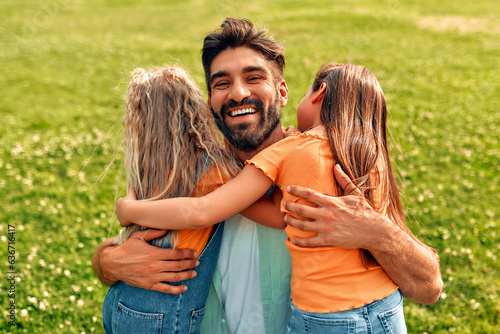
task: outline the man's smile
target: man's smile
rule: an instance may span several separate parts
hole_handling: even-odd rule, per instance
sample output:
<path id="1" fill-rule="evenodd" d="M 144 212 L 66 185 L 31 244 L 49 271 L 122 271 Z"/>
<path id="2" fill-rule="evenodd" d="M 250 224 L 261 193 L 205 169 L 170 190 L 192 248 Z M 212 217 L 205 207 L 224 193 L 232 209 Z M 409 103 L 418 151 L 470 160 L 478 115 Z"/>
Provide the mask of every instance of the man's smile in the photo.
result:
<path id="1" fill-rule="evenodd" d="M 254 114 L 258 112 L 258 109 L 254 107 L 247 107 L 249 108 L 239 109 L 233 110 L 228 113 L 229 116 L 232 117 L 242 116 L 252 114 Z"/>

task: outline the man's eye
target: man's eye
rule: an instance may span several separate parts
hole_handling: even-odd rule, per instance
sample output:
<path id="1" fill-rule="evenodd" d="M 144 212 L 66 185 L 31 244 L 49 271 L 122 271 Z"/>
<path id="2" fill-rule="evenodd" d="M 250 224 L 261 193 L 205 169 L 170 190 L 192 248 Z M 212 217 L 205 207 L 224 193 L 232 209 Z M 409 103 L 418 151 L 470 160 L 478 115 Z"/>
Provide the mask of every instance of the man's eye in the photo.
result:
<path id="1" fill-rule="evenodd" d="M 261 79 L 261 77 L 259 76 L 252 76 L 247 79 L 250 81 L 257 81 Z"/>
<path id="2" fill-rule="evenodd" d="M 229 83 L 224 81 L 225 82 L 218 82 L 214 84 L 214 88 L 223 88 L 229 85 Z"/>

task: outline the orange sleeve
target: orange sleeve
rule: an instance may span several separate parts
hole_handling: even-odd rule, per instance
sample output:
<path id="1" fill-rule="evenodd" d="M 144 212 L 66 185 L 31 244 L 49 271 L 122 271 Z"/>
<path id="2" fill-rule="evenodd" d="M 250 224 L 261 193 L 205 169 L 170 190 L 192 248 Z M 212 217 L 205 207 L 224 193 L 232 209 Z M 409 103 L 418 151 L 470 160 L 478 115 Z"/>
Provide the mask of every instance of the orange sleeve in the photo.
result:
<path id="1" fill-rule="evenodd" d="M 250 159 L 245 162 L 245 164 L 251 164 L 262 171 L 275 183 L 279 178 L 282 167 L 297 145 L 297 137 L 291 136 L 268 147 Z"/>
<path id="2" fill-rule="evenodd" d="M 225 183 L 229 181 L 231 178 L 216 166 L 213 166 L 202 175 L 197 184 L 193 192 L 193 197 L 200 197 L 205 195 L 213 191 L 221 186 Z"/>

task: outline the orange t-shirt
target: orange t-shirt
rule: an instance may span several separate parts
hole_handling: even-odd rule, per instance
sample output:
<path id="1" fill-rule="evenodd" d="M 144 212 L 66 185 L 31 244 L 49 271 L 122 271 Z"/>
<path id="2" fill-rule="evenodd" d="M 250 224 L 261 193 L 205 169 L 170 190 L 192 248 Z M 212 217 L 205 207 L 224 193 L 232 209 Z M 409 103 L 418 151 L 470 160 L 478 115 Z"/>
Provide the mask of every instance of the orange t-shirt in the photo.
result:
<path id="1" fill-rule="evenodd" d="M 288 236 L 286 243 L 292 258 L 291 294 L 292 303 L 301 310 L 317 313 L 325 313 L 334 312 L 357 308 L 383 298 L 393 293 L 398 288 L 387 275 L 379 265 L 373 265 L 366 269 L 362 262 L 359 249 L 345 249 L 336 247 L 302 248 L 292 244 L 291 239 L 295 237 L 306 238 L 314 236 L 315 232 L 302 231 L 288 225 L 285 230 Z M 281 212 L 288 213 L 283 206 L 283 202 L 288 200 L 312 206 L 316 205 L 290 194 L 285 189 L 290 185 L 297 185 L 310 188 L 321 193 L 333 196 L 338 196 L 333 173 L 334 162 L 328 138 L 306 133 L 294 134 L 263 150 L 247 162 L 262 170 L 283 192 Z"/>
<path id="2" fill-rule="evenodd" d="M 194 229 L 178 230 L 178 239 L 175 248 L 191 249 L 196 250 L 198 257 L 204 249 L 212 233 L 214 226 L 201 229 Z M 213 167 L 205 172 L 199 180 L 191 196 L 194 197 L 201 197 L 213 191 L 229 180 L 229 177 L 221 172 L 220 174 L 216 167 Z"/>

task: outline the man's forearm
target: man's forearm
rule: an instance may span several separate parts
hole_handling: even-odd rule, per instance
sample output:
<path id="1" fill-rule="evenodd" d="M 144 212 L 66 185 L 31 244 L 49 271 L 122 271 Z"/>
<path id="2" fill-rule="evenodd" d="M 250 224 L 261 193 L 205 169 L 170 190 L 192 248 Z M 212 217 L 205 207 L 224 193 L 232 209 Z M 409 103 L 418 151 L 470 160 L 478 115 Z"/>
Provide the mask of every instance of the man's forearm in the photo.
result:
<path id="1" fill-rule="evenodd" d="M 98 277 L 101 282 L 105 285 L 110 287 L 116 284 L 119 281 L 115 281 L 105 278 L 103 272 L 101 264 L 101 257 L 104 251 L 108 248 L 117 246 L 117 238 L 111 238 L 104 241 L 99 245 L 94 254 L 92 260 L 92 264 L 94 271 Z"/>
<path id="2" fill-rule="evenodd" d="M 440 295 L 443 285 L 440 272 L 439 259 L 436 252 L 411 236 L 386 218 L 381 224 L 381 231 L 385 232 L 374 243 L 373 248 L 369 250 L 384 270 L 399 288 L 405 298 L 412 301 L 424 304 L 432 304 L 436 302 Z"/>

